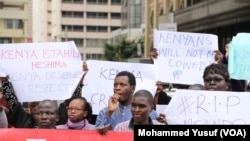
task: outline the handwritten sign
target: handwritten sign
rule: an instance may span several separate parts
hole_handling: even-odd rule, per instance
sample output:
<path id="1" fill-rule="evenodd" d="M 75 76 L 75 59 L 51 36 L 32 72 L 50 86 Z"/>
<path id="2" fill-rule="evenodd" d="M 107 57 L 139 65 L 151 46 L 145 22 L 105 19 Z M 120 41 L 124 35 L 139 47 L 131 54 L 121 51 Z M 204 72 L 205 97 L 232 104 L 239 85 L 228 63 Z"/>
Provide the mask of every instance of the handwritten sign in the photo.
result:
<path id="1" fill-rule="evenodd" d="M 86 97 L 89 102 L 91 102 L 94 114 L 99 114 L 99 111 L 103 108 L 107 106 L 109 97 L 113 95 L 114 93 L 113 89 L 114 87 L 114 80 L 117 73 L 125 70 L 131 72 L 135 75 L 136 79 L 136 91 L 140 89 L 146 89 L 150 91 L 153 95 L 156 91 L 156 87 L 155 84 L 157 80 L 157 78 L 154 65 L 150 64 L 130 63 L 122 62 L 100 61 L 88 60 L 90 61 L 87 61 L 88 66 L 90 69 L 88 73 L 85 78 L 84 83 L 83 92 L 82 92 L 84 97 Z"/>
<path id="2" fill-rule="evenodd" d="M 82 63 L 80 55 L 76 47 L 75 46 L 74 42 L 64 42 L 60 43 L 31 43 L 9 44 L 0 44 L 0 55 L 1 65 L 6 71 L 10 77 L 11 82 L 13 83 L 14 89 L 18 98 L 19 102 L 35 101 L 39 101 L 45 99 L 59 100 L 63 100 L 70 97 L 74 91 L 80 79 L 83 74 L 82 69 Z"/>
<path id="3" fill-rule="evenodd" d="M 167 120 L 169 124 L 214 124 L 250 124 L 250 113 L 248 108 L 246 108 L 250 106 L 249 100 L 250 100 L 250 92 L 234 92 L 212 91 L 188 90 L 177 90 L 171 100 L 165 113 L 166 113 Z"/>
<path id="4" fill-rule="evenodd" d="M 86 130 L 68 130 L 48 129 L 0 129 L 0 140 L 3 141 L 17 141 L 15 140 L 22 141 L 73 141 L 71 140 L 77 141 L 81 141 L 85 140 L 90 141 L 118 141 L 116 140 L 123 141 L 133 141 L 134 136 L 133 132 L 121 132 L 109 131 L 105 136 L 101 135 L 96 131 Z"/>
<path id="5" fill-rule="evenodd" d="M 157 60 L 155 64 L 157 65 L 161 81 L 172 83 L 183 84 L 190 84 L 199 83 L 203 84 L 202 77 L 203 71 L 207 65 L 211 64 L 214 60 L 214 50 L 218 50 L 218 39 L 216 35 L 208 34 L 192 33 L 178 32 L 164 31 L 160 31 L 154 30 L 154 47 L 158 49 L 158 56 Z"/>
<path id="6" fill-rule="evenodd" d="M 250 73 L 249 75 L 250 69 L 250 55 L 249 57 L 250 51 L 250 33 L 239 33 L 234 37 L 233 37 L 232 41 L 229 46 L 229 63 L 228 61 L 230 77 L 236 79 L 246 80 L 250 80 Z"/>

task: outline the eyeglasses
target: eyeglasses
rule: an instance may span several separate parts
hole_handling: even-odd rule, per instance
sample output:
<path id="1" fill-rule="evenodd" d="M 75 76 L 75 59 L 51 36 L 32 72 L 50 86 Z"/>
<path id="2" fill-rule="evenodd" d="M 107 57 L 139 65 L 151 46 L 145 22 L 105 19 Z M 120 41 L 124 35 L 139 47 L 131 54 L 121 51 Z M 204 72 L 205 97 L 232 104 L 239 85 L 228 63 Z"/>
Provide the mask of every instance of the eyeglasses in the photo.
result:
<path id="1" fill-rule="evenodd" d="M 223 78 L 219 78 L 215 77 L 216 78 L 205 78 L 204 81 L 208 83 L 212 81 L 215 82 L 219 82 L 223 80 Z"/>
<path id="2" fill-rule="evenodd" d="M 83 109 L 70 107 L 66 107 L 66 110 L 69 112 L 74 112 L 72 111 L 77 112 L 83 111 Z"/>

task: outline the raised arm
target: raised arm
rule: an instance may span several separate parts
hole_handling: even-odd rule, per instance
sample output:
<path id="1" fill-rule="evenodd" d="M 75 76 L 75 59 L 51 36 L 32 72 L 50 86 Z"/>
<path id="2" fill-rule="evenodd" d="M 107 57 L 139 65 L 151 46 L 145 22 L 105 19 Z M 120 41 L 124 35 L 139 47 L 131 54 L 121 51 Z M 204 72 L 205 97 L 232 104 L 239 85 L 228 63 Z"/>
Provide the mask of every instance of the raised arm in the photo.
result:
<path id="1" fill-rule="evenodd" d="M 72 96 L 72 97 L 77 96 L 82 96 L 82 87 L 84 86 L 83 82 L 85 77 L 89 70 L 89 69 L 86 62 L 84 60 L 82 67 L 84 72 L 85 72 L 80 80 L 78 85 Z"/>
<path id="2" fill-rule="evenodd" d="M 157 59 L 158 55 L 158 50 L 156 48 L 152 48 L 154 49 L 151 49 L 150 54 L 149 53 L 151 64 L 154 64 L 154 59 Z"/>

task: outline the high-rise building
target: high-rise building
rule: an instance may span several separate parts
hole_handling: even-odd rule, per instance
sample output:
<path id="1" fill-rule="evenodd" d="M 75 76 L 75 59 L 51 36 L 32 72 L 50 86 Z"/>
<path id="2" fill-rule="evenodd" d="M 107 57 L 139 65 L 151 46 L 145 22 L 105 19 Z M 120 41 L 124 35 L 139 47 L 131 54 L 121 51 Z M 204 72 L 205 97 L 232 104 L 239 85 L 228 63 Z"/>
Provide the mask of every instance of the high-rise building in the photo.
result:
<path id="1" fill-rule="evenodd" d="M 0 3 L 0 44 L 5 43 L 17 43 L 28 42 L 32 42 L 32 11 L 32 1 L 30 0 L 1 0 Z"/>
<path id="2" fill-rule="evenodd" d="M 52 41 L 56 42 L 67 41 L 74 41 L 78 49 L 82 56 L 82 59 L 103 59 L 103 49 L 104 43 L 109 42 L 111 34 L 111 32 L 121 27 L 122 24 L 121 19 L 121 0 L 33 0 L 33 18 L 34 22 L 33 24 L 34 28 L 33 32 L 34 42 L 45 42 Z"/>

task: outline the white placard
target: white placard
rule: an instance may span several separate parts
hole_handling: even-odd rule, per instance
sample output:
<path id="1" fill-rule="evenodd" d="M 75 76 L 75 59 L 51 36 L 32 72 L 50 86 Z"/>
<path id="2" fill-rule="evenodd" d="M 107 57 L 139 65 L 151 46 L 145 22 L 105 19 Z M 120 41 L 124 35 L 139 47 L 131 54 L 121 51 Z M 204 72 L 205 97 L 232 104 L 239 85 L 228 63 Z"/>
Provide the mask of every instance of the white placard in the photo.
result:
<path id="1" fill-rule="evenodd" d="M 14 88 L 16 94 L 20 102 L 36 101 L 40 101 L 45 99 L 60 100 L 64 100 L 70 97 L 74 91 L 80 79 L 83 74 L 82 69 L 82 63 L 80 55 L 73 41 L 69 42 L 39 43 L 30 43 L 8 44 L 0 44 L 0 55 L 1 65 L 6 71 L 9 76 Z"/>
<path id="2" fill-rule="evenodd" d="M 212 125 L 229 124 L 250 124 L 250 113 L 248 108 L 250 105 L 249 100 L 250 102 L 250 92 L 232 92 L 218 91 L 184 90 L 176 90 L 176 91 L 171 100 L 168 106 L 168 108 L 165 112 L 167 119 L 168 124 L 189 124 L 193 125 L 198 124 L 208 124 Z"/>
<path id="3" fill-rule="evenodd" d="M 117 73 L 125 70 L 131 72 L 135 75 L 136 79 L 136 91 L 140 89 L 144 89 L 149 90 L 153 95 L 156 91 L 156 87 L 155 84 L 157 80 L 157 77 L 154 65 L 150 64 L 132 63 L 121 62 L 103 61 L 98 61 L 90 60 L 86 62 L 88 63 L 89 71 L 85 78 L 84 83 L 83 92 L 82 92 L 84 97 L 86 97 L 89 102 L 91 102 L 94 114 L 98 114 L 101 109 L 107 106 L 108 101 L 109 97 L 113 95 L 114 79 Z"/>
<path id="4" fill-rule="evenodd" d="M 164 31 L 160 31 L 154 30 L 154 47 L 158 49 L 158 57 L 156 63 L 155 63 L 158 68 L 159 72 L 159 76 L 163 82 L 175 83 L 178 84 L 189 84 L 191 85 L 197 83 L 203 84 L 202 78 L 203 72 L 206 66 L 214 62 L 214 51 L 218 49 L 218 39 L 216 35 L 196 33 L 178 32 Z"/>

